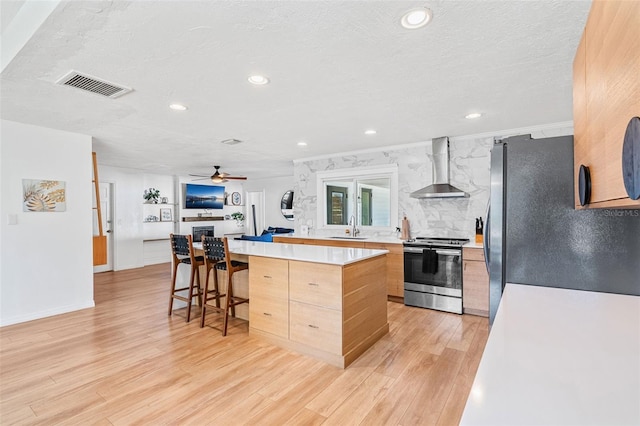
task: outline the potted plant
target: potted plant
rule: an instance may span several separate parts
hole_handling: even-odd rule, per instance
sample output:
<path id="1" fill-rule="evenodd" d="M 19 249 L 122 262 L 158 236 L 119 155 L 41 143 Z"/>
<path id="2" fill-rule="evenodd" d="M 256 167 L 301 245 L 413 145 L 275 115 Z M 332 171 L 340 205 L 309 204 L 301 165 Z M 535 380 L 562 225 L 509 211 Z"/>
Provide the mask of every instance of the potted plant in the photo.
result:
<path id="1" fill-rule="evenodd" d="M 243 222 L 245 218 L 244 214 L 241 212 L 235 212 L 231 214 L 231 218 L 235 220 L 236 220 L 237 224 L 239 227 L 243 225 Z"/>
<path id="2" fill-rule="evenodd" d="M 150 189 L 144 191 L 143 196 L 147 203 L 150 203 L 157 204 L 160 196 L 160 191 L 154 188 L 148 188 Z"/>

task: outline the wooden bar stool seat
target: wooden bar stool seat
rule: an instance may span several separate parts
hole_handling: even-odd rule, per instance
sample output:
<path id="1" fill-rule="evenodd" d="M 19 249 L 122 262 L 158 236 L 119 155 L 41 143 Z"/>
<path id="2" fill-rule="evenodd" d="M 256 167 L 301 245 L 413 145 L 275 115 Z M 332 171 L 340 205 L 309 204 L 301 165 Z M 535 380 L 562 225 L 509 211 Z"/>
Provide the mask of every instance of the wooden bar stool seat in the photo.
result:
<path id="1" fill-rule="evenodd" d="M 204 327 L 206 313 L 207 309 L 212 309 L 224 315 L 222 335 L 226 337 L 227 333 L 229 312 L 235 317 L 235 306 L 249 302 L 248 298 L 237 297 L 233 295 L 233 274 L 240 271 L 248 269 L 249 263 L 231 260 L 229 251 L 227 238 L 218 238 L 206 236 L 202 236 L 202 241 L 206 271 L 206 275 L 202 308 L 201 323 L 201 327 Z M 219 289 L 218 278 L 218 271 L 227 271 L 227 287 L 226 294 L 221 294 Z M 213 269 L 214 284 L 213 289 L 209 289 L 209 275 Z M 220 306 L 220 297 L 225 297 L 226 299 L 224 308 Z"/>
<path id="2" fill-rule="evenodd" d="M 193 298 L 197 296 L 198 305 L 202 307 L 202 302 L 203 292 L 201 286 L 200 274 L 199 267 L 204 265 L 204 256 L 195 256 L 193 248 L 193 244 L 191 235 L 180 235 L 170 234 L 173 260 L 173 269 L 170 300 L 168 315 L 171 315 L 173 310 L 173 301 L 176 299 L 187 303 L 187 310 L 186 321 L 190 322 L 191 308 Z M 178 266 L 182 264 L 189 265 L 191 269 L 189 283 L 188 287 L 176 288 L 176 282 Z M 177 293 L 188 290 L 186 297 Z"/>

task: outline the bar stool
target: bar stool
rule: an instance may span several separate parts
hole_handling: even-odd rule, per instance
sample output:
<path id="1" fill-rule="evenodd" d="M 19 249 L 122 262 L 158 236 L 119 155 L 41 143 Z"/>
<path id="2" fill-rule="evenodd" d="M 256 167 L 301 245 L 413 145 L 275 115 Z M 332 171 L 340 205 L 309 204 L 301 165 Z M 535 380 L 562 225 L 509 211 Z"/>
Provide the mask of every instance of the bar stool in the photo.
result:
<path id="1" fill-rule="evenodd" d="M 229 251 L 227 238 L 217 238 L 202 235 L 202 240 L 206 275 L 202 308 L 201 322 L 200 326 L 204 327 L 206 312 L 207 308 L 211 308 L 217 312 L 224 314 L 222 335 L 227 336 L 229 309 L 233 315 L 235 318 L 235 306 L 249 302 L 249 298 L 241 298 L 233 295 L 233 273 L 248 269 L 248 263 L 239 261 L 231 260 Z M 218 279 L 218 270 L 227 270 L 227 291 L 226 295 L 219 292 Z M 214 288 L 209 291 L 209 272 L 213 269 Z M 220 307 L 220 298 L 226 296 L 226 301 L 224 309 Z M 209 303 L 215 299 L 215 304 Z"/>
<path id="2" fill-rule="evenodd" d="M 202 297 L 203 293 L 200 283 L 200 278 L 199 267 L 204 265 L 204 256 L 194 256 L 193 244 L 191 235 L 178 235 L 170 234 L 171 243 L 173 258 L 173 272 L 171 294 L 168 315 L 172 314 L 174 299 L 180 300 L 187 303 L 187 309 L 186 322 L 190 321 L 192 298 L 197 297 L 199 306 L 202 306 Z M 189 287 L 176 288 L 176 282 L 178 267 L 181 264 L 190 265 L 191 269 Z M 188 294 L 186 297 L 178 294 L 177 293 L 188 289 Z M 197 291 L 194 293 L 194 278 L 196 283 Z"/>

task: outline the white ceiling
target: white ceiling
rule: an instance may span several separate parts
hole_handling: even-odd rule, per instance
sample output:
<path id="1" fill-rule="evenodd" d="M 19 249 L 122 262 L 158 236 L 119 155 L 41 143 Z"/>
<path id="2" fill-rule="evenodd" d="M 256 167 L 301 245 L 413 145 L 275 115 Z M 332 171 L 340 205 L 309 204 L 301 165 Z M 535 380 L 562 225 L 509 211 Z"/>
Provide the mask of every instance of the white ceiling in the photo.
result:
<path id="1" fill-rule="evenodd" d="M 92 135 L 100 163 L 166 174 L 211 173 L 213 164 L 221 164 L 223 171 L 255 178 L 292 174 L 292 159 L 421 141 L 440 136 L 457 136 L 572 120 L 572 60 L 590 8 L 590 1 L 427 1 L 62 1 L 1 74 L 1 115 L 4 119 Z M 133 88 L 133 92 L 114 100 L 53 83 L 72 69 Z M 398 22 L 405 11 L 415 6 L 429 6 L 435 15 L 428 27 L 406 31 Z M 13 26 L 6 24 L 24 2 L 2 1 L 3 41 Z M 246 78 L 255 72 L 269 76 L 271 84 L 259 87 L 250 85 Z M 187 104 L 190 110 L 178 113 L 167 108 L 172 101 Z M 479 120 L 467 120 L 463 116 L 475 110 L 484 114 Z M 245 143 L 227 147 L 219 142 L 232 137 Z M 374 137 L 362 134 L 369 127 L 379 131 Z M 309 144 L 305 149 L 295 145 L 302 140 Z"/>

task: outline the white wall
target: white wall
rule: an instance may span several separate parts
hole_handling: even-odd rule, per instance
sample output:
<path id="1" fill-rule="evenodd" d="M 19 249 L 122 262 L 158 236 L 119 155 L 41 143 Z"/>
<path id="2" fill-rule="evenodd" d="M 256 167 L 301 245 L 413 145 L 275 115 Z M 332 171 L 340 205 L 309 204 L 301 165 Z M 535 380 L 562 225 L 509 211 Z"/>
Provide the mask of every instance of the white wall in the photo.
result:
<path id="1" fill-rule="evenodd" d="M 1 120 L 0 165 L 1 186 L 0 221 L 0 326 L 8 325 L 94 306 L 93 295 L 92 253 L 92 178 L 91 137 L 83 135 Z M 66 212 L 22 212 L 22 179 L 60 180 L 66 183 Z M 10 214 L 18 220 L 16 225 L 7 225 Z"/>
<path id="2" fill-rule="evenodd" d="M 244 187 L 246 191 L 260 191 L 264 190 L 265 196 L 265 223 L 266 227 L 275 227 L 294 228 L 294 222 L 288 220 L 283 217 L 280 207 L 282 197 L 286 191 L 293 190 L 295 181 L 293 176 L 286 176 L 284 177 L 279 177 L 266 179 L 262 179 L 253 181 L 249 180 L 245 183 Z M 262 230 L 258 230 L 259 235 Z"/>

